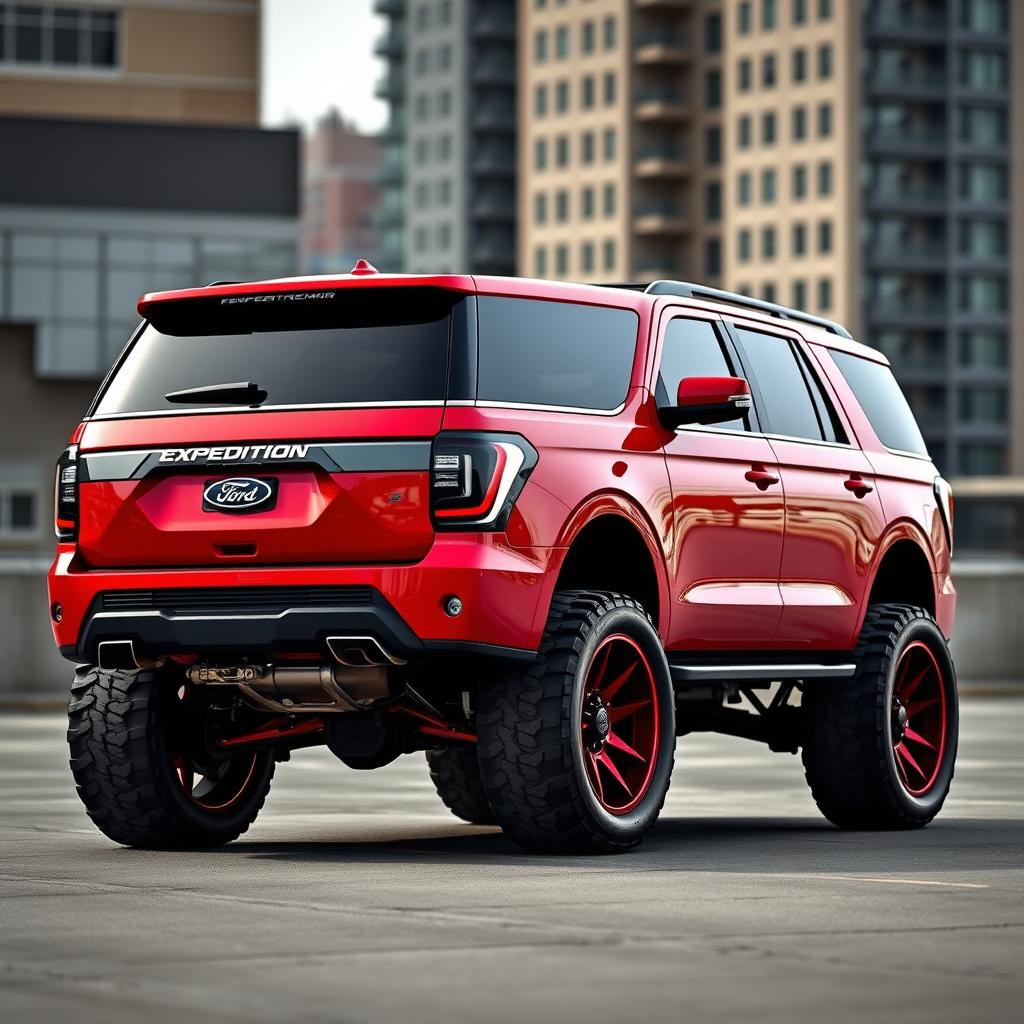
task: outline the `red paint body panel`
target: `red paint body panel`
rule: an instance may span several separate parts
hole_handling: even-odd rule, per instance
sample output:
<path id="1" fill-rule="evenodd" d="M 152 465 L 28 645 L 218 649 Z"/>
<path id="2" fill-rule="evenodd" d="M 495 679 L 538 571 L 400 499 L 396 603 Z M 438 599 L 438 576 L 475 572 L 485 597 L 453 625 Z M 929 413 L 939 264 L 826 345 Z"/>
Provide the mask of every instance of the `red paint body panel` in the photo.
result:
<path id="1" fill-rule="evenodd" d="M 634 527 L 651 557 L 660 596 L 659 632 L 669 650 L 851 649 L 863 618 L 872 581 L 891 545 L 909 539 L 923 551 L 931 569 L 938 622 L 949 636 L 955 609 L 948 545 L 932 488 L 936 472 L 930 461 L 890 452 L 880 443 L 827 350 L 830 346 L 884 362 L 884 357 L 851 341 L 790 320 L 786 326 L 817 367 L 850 436 L 850 446 L 818 444 L 713 428 L 666 429 L 659 421 L 654 396 L 659 353 L 655 329 L 664 309 L 711 321 L 736 317 L 735 307 L 616 289 L 515 279 L 367 274 L 253 283 L 146 295 L 138 306 L 143 315 L 156 303 L 331 288 L 393 288 L 428 285 L 467 294 L 508 295 L 631 309 L 638 313 L 637 346 L 625 405 L 611 414 L 462 403 L 393 408 L 322 408 L 159 415 L 87 421 L 79 433 L 81 452 L 283 440 L 321 442 L 433 439 L 440 431 L 510 432 L 526 439 L 539 456 L 502 530 L 495 532 L 443 532 L 430 521 L 428 472 L 342 472 L 268 465 L 246 473 L 280 479 L 276 508 L 237 517 L 200 512 L 208 468 L 161 471 L 145 479 L 82 483 L 78 543 L 60 543 L 50 577 L 50 599 L 63 607 L 54 637 L 65 650 L 76 643 L 91 601 L 105 589 L 361 584 L 376 587 L 421 641 L 459 641 L 536 650 L 565 556 L 582 530 L 599 516 L 619 516 Z M 464 601 L 461 616 L 445 615 L 444 599 L 454 593 Z M 778 330 L 778 321 L 744 311 L 743 320 Z"/>

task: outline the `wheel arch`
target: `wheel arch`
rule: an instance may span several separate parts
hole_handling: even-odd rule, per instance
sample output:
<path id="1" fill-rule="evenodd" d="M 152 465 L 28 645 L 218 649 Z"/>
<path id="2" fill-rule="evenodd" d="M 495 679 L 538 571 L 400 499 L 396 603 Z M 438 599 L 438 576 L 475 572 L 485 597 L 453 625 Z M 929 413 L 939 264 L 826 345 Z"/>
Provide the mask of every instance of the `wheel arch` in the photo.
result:
<path id="1" fill-rule="evenodd" d="M 937 606 L 935 567 L 926 538 L 913 523 L 900 523 L 890 530 L 878 548 L 874 562 L 858 629 L 862 626 L 868 608 L 873 604 L 890 603 L 915 605 L 923 608 L 935 617 Z"/>

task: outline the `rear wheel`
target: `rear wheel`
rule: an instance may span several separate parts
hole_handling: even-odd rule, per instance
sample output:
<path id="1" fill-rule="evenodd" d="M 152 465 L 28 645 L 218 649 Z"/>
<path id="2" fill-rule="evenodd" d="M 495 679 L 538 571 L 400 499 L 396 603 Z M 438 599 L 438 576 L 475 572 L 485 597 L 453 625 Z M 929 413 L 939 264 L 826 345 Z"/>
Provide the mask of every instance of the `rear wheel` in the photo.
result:
<path id="1" fill-rule="evenodd" d="M 921 608 L 886 603 L 869 608 L 857 650 L 857 671 L 853 679 L 808 685 L 803 696 L 807 733 L 802 755 L 808 782 L 821 812 L 840 828 L 918 828 L 930 822 L 942 807 L 953 777 L 958 735 L 958 706 L 955 672 L 946 642 L 934 619 Z"/>
<path id="2" fill-rule="evenodd" d="M 495 819 L 482 784 L 476 748 L 468 746 L 431 750 L 426 753 L 431 779 L 444 804 L 458 817 L 472 824 L 494 825 Z"/>
<path id="3" fill-rule="evenodd" d="M 630 597 L 606 592 L 569 591 L 556 594 L 537 660 L 529 669 L 483 689 L 478 710 L 479 755 L 483 784 L 497 822 L 514 841 L 531 850 L 558 852 L 618 852 L 636 845 L 658 817 L 667 792 L 673 764 L 675 739 L 674 700 L 666 658 L 658 635 L 642 607 Z"/>
<path id="4" fill-rule="evenodd" d="M 208 707 L 171 671 L 106 671 L 86 666 L 77 670 L 70 703 L 68 736 L 72 769 L 79 795 L 95 824 L 113 841 L 133 847 L 166 848 L 221 845 L 237 838 L 253 823 L 265 800 L 274 770 L 274 754 L 268 750 L 219 752 L 210 741 L 208 734 Z"/>

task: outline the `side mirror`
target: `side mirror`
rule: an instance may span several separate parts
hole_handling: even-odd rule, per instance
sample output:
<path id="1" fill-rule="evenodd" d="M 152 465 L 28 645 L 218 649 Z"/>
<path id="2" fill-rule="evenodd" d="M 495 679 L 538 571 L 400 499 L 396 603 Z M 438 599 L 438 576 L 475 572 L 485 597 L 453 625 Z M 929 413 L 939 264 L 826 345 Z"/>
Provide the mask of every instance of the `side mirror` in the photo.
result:
<path id="1" fill-rule="evenodd" d="M 663 423 L 670 428 L 686 424 L 699 424 L 706 425 L 730 421 L 746 414 L 751 405 L 750 389 L 746 379 L 735 377 L 686 377 L 679 382 L 675 406 L 660 409 L 659 413 Z"/>

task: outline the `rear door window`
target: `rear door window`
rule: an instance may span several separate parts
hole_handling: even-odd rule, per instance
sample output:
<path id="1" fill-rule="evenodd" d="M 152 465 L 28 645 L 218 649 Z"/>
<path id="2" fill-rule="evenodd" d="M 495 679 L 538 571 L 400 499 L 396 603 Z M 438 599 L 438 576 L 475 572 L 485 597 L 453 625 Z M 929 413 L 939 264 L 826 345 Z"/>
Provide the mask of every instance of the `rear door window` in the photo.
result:
<path id="1" fill-rule="evenodd" d="M 480 296 L 478 302 L 479 332 L 478 401 L 613 411 L 624 403 L 630 380 L 638 332 L 638 316 L 633 310 L 507 297 Z"/>
<path id="2" fill-rule="evenodd" d="M 830 350 L 830 354 L 849 385 L 879 439 L 887 448 L 927 457 L 927 448 L 909 405 L 889 367 L 871 360 L 836 350 Z"/>
<path id="3" fill-rule="evenodd" d="M 126 355 L 95 407 L 94 416 L 187 411 L 227 405 L 214 395 L 208 402 L 169 402 L 166 397 L 170 393 L 231 383 L 252 382 L 267 395 L 260 408 L 318 405 L 414 404 L 444 401 L 448 369 L 452 307 L 462 297 L 436 289 L 403 289 L 401 298 L 380 289 L 358 292 L 339 290 L 322 299 L 222 306 L 216 298 L 170 300 L 151 310 L 151 319 Z"/>

